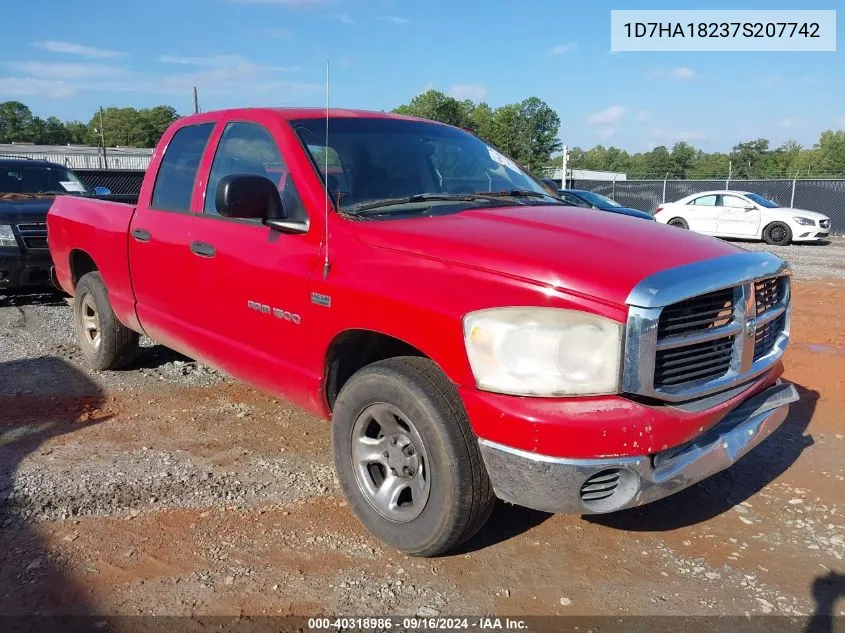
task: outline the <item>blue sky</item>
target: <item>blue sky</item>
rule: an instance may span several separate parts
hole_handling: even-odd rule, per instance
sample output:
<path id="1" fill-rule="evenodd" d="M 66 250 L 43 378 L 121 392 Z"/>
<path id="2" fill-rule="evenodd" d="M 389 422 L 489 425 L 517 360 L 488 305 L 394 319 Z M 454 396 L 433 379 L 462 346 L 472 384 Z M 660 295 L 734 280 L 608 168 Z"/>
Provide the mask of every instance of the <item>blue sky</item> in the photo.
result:
<path id="1" fill-rule="evenodd" d="M 4 41 L 0 56 L 0 100 L 20 99 L 41 116 L 88 120 L 98 105 L 145 106 L 170 103 L 182 114 L 192 111 L 191 87 L 197 85 L 203 110 L 236 106 L 325 104 L 325 61 L 332 60 L 332 104 L 341 107 L 391 109 L 430 87 L 495 106 L 537 95 L 557 111 L 563 122 L 561 136 L 569 146 L 616 145 L 635 152 L 684 139 L 705 150 L 728 150 L 737 142 L 766 136 L 776 145 L 790 138 L 810 146 L 824 129 L 845 129 L 845 51 L 812 53 L 610 53 L 610 9 L 644 8 L 628 1 L 572 3 L 550 0 L 215 0 L 78 1 L 30 0 L 4 6 Z M 655 0 L 647 8 L 837 9 L 842 3 L 830 2 L 808 5 L 777 0 L 688 4 Z"/>

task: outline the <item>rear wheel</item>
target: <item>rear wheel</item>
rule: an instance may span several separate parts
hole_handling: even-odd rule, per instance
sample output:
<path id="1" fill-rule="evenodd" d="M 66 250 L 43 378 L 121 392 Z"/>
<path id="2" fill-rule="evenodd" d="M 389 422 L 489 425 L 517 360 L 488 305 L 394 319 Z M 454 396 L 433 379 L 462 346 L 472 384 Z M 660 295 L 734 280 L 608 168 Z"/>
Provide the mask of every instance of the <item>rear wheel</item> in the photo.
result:
<path id="1" fill-rule="evenodd" d="M 668 225 L 683 229 L 689 229 L 688 223 L 684 219 L 679 217 L 671 218 L 667 223 Z"/>
<path id="2" fill-rule="evenodd" d="M 765 227 L 763 234 L 763 238 L 766 243 L 770 245 L 775 245 L 784 246 L 790 244 L 792 237 L 792 232 L 789 226 L 782 222 L 774 222 Z"/>
<path id="3" fill-rule="evenodd" d="M 136 357 L 139 347 L 139 335 L 122 324 L 115 315 L 108 298 L 108 292 L 99 272 L 92 272 L 84 275 L 78 282 L 74 298 L 74 312 L 77 337 L 82 352 L 88 364 L 95 370 L 118 369 L 131 363 Z"/>
<path id="4" fill-rule="evenodd" d="M 372 533 L 390 546 L 415 556 L 436 556 L 447 552 L 475 534 L 488 519 L 496 501 L 473 433 L 455 388 L 432 361 L 415 357 L 400 357 L 377 362 L 358 371 L 343 387 L 334 408 L 332 426 L 335 465 L 343 492 L 355 514 Z"/>

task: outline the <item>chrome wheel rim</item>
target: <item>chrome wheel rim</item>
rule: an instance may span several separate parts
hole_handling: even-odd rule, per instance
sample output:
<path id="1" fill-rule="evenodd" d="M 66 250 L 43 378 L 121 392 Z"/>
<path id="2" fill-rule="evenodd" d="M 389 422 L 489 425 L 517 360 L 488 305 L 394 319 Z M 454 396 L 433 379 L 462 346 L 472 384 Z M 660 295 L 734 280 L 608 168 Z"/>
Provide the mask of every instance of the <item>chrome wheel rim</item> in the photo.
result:
<path id="1" fill-rule="evenodd" d="M 371 506 L 382 516 L 396 522 L 408 522 L 421 515 L 429 498 L 431 485 L 427 451 L 417 430 L 407 417 L 392 404 L 378 403 L 367 407 L 357 416 L 352 429 L 351 457 L 358 487 Z"/>
<path id="2" fill-rule="evenodd" d="M 87 346 L 94 350 L 98 349 L 101 343 L 101 334 L 99 314 L 93 298 L 90 294 L 85 294 L 81 301 L 81 321 L 83 338 Z"/>

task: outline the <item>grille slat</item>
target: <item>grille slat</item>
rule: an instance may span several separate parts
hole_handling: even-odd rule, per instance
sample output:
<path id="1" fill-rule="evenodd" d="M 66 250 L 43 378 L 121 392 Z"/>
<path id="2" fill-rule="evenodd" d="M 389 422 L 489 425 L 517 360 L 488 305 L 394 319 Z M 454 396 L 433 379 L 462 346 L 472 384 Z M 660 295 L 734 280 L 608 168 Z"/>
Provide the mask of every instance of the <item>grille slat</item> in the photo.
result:
<path id="1" fill-rule="evenodd" d="M 783 281 L 779 278 L 771 278 L 755 282 L 755 297 L 757 314 L 761 315 L 774 307 L 781 301 Z"/>
<path id="2" fill-rule="evenodd" d="M 667 307 L 662 311 L 658 324 L 658 337 L 662 338 L 668 335 L 678 335 L 696 332 L 730 324 L 733 318 L 734 290 L 730 288 L 685 300 Z"/>
<path id="3" fill-rule="evenodd" d="M 23 239 L 25 247 L 28 249 L 36 250 L 43 249 L 48 249 L 48 241 L 46 237 L 24 237 Z"/>

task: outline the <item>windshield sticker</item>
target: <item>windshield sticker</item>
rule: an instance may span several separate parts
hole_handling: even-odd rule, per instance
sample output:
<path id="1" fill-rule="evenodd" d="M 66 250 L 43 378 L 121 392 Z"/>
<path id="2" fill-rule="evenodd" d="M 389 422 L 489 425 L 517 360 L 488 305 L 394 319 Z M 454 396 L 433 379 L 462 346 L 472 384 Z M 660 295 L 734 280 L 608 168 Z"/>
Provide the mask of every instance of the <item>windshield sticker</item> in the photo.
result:
<path id="1" fill-rule="evenodd" d="M 488 146 L 488 152 L 491 159 L 500 164 L 514 171 L 519 172 L 519 168 L 515 162 L 503 155 L 493 148 Z"/>
<path id="2" fill-rule="evenodd" d="M 60 185 L 68 192 L 83 193 L 85 192 L 84 186 L 79 182 L 67 181 L 60 181 Z"/>

